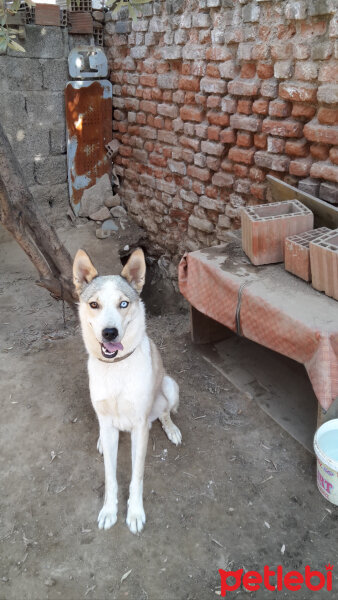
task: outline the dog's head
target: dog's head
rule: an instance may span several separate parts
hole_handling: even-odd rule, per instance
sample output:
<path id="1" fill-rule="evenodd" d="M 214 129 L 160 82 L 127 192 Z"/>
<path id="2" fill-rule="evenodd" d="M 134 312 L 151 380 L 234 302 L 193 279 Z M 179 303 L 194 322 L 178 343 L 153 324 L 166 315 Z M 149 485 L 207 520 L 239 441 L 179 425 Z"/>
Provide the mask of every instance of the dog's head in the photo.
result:
<path id="1" fill-rule="evenodd" d="M 120 275 L 106 276 L 100 276 L 86 252 L 79 249 L 74 259 L 73 270 L 73 280 L 79 299 L 79 312 L 83 336 L 88 353 L 94 357 L 108 361 L 115 358 L 119 352 L 122 356 L 133 350 L 139 342 L 144 332 L 145 327 L 144 308 L 139 296 L 142 290 L 145 280 L 146 265 L 142 249 L 137 249 L 131 255 Z"/>

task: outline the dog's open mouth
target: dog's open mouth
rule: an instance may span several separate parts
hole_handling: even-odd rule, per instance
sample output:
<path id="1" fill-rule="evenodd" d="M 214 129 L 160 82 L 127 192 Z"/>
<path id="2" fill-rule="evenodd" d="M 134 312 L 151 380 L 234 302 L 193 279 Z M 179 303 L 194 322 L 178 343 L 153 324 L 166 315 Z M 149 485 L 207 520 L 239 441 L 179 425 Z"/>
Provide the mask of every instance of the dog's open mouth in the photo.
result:
<path id="1" fill-rule="evenodd" d="M 123 345 L 119 342 L 102 342 L 101 345 L 101 352 L 103 356 L 104 357 L 110 359 L 115 358 L 119 350 L 122 351 L 123 349 Z"/>

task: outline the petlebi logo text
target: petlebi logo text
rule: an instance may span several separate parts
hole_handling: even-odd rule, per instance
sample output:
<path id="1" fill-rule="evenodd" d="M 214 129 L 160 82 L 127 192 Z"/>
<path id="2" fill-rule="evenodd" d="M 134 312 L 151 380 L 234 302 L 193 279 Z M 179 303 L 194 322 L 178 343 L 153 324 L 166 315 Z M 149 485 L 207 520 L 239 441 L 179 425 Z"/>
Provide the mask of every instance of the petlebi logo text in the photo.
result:
<path id="1" fill-rule="evenodd" d="M 324 589 L 328 591 L 332 591 L 332 577 L 333 565 L 329 564 L 325 566 L 325 572 L 314 570 L 307 564 L 304 573 L 295 570 L 285 571 L 281 565 L 276 568 L 271 568 L 265 564 L 262 574 L 257 571 L 248 571 L 244 573 L 244 569 L 240 569 L 236 571 L 226 571 L 219 568 L 219 572 L 221 579 L 221 596 L 226 598 L 227 592 L 232 592 L 238 590 L 241 586 L 248 591 L 256 591 L 262 588 L 272 591 L 281 591 L 285 590 L 296 591 L 306 588 L 312 591 L 318 591 Z"/>

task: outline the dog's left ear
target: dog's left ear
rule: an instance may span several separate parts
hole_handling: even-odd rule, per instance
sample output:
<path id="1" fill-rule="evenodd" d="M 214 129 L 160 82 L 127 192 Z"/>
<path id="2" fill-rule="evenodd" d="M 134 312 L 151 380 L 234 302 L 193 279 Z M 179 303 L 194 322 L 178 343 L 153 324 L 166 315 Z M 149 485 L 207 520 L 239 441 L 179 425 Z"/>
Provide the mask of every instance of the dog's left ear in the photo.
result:
<path id="1" fill-rule="evenodd" d="M 82 288 L 85 283 L 90 283 L 94 277 L 98 276 L 98 273 L 90 259 L 87 253 L 83 250 L 79 249 L 76 254 L 73 265 L 73 282 L 75 287 L 78 294 L 80 294 Z"/>
<path id="2" fill-rule="evenodd" d="M 125 278 L 140 295 L 145 282 L 146 265 L 144 254 L 142 249 L 138 248 L 132 253 L 124 267 L 120 275 Z"/>

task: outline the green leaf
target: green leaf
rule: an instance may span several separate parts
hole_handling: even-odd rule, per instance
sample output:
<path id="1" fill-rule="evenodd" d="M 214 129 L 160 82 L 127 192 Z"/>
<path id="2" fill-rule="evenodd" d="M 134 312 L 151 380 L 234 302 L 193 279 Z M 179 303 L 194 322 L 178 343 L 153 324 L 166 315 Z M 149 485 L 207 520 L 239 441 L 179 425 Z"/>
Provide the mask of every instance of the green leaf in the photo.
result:
<path id="1" fill-rule="evenodd" d="M 13 40 L 12 40 L 8 42 L 8 46 L 12 49 L 16 51 L 23 52 L 25 52 L 25 49 L 19 44 Z"/>
<path id="2" fill-rule="evenodd" d="M 17 12 L 19 9 L 21 4 L 21 0 L 14 0 L 11 6 L 11 11 L 13 12 Z"/>
<path id="3" fill-rule="evenodd" d="M 109 7 L 115 4 L 118 0 L 107 0 L 107 3 L 106 1 L 105 6 Z"/>

